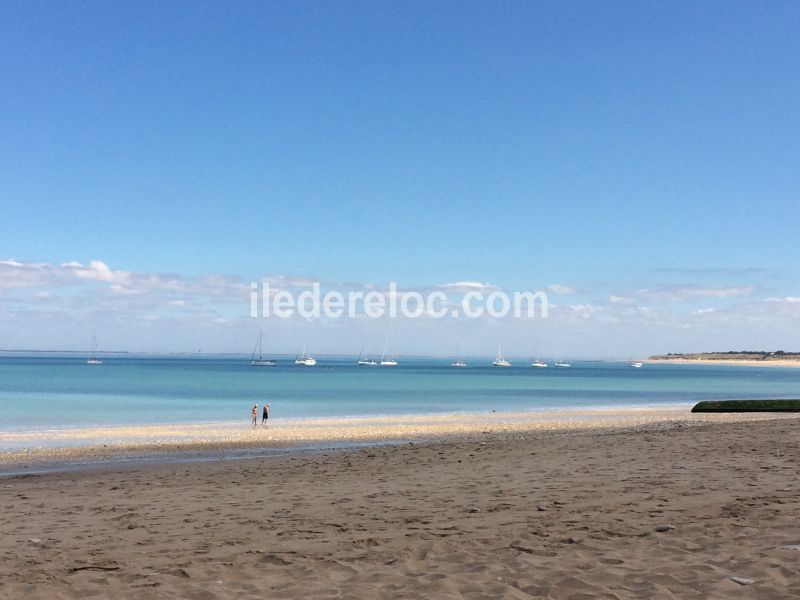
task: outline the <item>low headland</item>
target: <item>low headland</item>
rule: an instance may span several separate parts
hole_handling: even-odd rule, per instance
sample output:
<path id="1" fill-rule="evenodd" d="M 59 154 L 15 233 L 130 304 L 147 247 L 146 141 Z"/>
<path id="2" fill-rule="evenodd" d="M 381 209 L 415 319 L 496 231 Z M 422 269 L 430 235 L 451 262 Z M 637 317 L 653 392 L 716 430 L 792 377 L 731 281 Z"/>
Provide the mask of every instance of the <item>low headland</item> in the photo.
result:
<path id="1" fill-rule="evenodd" d="M 729 364 L 745 366 L 767 366 L 800 367 L 800 352 L 789 352 L 779 350 L 775 351 L 735 351 L 691 353 L 673 353 L 652 356 L 646 361 L 653 363 L 694 364 Z"/>

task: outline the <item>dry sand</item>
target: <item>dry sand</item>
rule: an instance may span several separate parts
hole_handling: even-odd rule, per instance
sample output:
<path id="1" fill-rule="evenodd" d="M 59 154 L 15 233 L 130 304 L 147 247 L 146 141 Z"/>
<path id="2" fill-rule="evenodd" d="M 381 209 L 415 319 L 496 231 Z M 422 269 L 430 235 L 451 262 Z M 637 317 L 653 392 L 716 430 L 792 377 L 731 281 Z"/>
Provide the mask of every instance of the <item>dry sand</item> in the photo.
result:
<path id="1" fill-rule="evenodd" d="M 475 433 L 465 439 L 253 459 L 160 464 L 130 464 L 107 469 L 0 478 L 0 598 L 6 598 L 522 598 L 797 598 L 800 594 L 800 468 L 797 418 L 762 421 L 660 425 L 631 430 Z M 730 578 L 743 577 L 753 582 L 742 586 Z"/>

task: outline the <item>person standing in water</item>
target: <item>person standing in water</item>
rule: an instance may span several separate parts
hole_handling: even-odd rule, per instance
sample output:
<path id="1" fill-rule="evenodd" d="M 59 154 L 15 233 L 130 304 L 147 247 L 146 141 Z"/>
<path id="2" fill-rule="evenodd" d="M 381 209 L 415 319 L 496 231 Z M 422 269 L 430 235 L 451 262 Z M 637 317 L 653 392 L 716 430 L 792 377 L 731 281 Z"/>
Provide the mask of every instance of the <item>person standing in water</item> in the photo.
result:
<path id="1" fill-rule="evenodd" d="M 257 426 L 257 425 L 258 404 L 254 405 L 251 412 L 253 429 Z"/>
<path id="2" fill-rule="evenodd" d="M 267 422 L 269 418 L 269 404 L 264 404 L 263 406 L 262 417 L 262 426 L 267 427 L 268 423 Z"/>

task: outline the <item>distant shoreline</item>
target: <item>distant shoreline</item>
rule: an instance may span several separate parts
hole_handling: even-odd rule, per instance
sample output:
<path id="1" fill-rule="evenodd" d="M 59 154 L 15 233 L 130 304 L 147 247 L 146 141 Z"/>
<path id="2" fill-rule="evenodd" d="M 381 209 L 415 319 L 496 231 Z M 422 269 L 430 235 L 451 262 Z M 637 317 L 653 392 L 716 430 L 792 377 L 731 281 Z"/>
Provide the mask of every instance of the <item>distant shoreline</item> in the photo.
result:
<path id="1" fill-rule="evenodd" d="M 701 358 L 658 358 L 652 357 L 643 361 L 649 364 L 684 364 L 707 365 L 728 365 L 751 366 L 780 367 L 791 367 L 796 368 L 800 367 L 800 360 L 796 359 L 762 359 L 764 360 L 728 358 L 723 359 Z"/>

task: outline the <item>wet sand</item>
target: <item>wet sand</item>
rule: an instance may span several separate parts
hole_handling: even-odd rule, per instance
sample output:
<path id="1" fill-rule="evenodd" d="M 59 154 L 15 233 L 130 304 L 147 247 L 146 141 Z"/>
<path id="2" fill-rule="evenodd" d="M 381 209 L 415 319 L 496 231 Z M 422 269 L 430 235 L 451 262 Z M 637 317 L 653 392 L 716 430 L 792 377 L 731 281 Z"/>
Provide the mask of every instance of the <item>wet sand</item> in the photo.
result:
<path id="1" fill-rule="evenodd" d="M 256 459 L 158 464 L 133 463 L 112 468 L 0 478 L 0 597 L 7 598 L 473 598 L 796 598 L 800 593 L 800 479 L 798 419 L 791 417 L 734 423 L 664 422 L 625 429 L 538 430 L 471 433 L 457 439 Z"/>
<path id="2" fill-rule="evenodd" d="M 215 457 L 224 456 L 270 454 L 296 449 L 331 448 L 408 441 L 426 441 L 456 439 L 482 433 L 582 430 L 652 425 L 681 421 L 687 423 L 726 422 L 775 418 L 769 415 L 695 415 L 685 406 L 562 409 L 521 412 L 500 412 L 346 418 L 270 419 L 267 429 L 258 424 L 254 429 L 248 422 L 191 424 L 172 424 L 35 431 L 0 431 L 0 474 L 27 469 L 58 469 L 88 462 Z"/>

